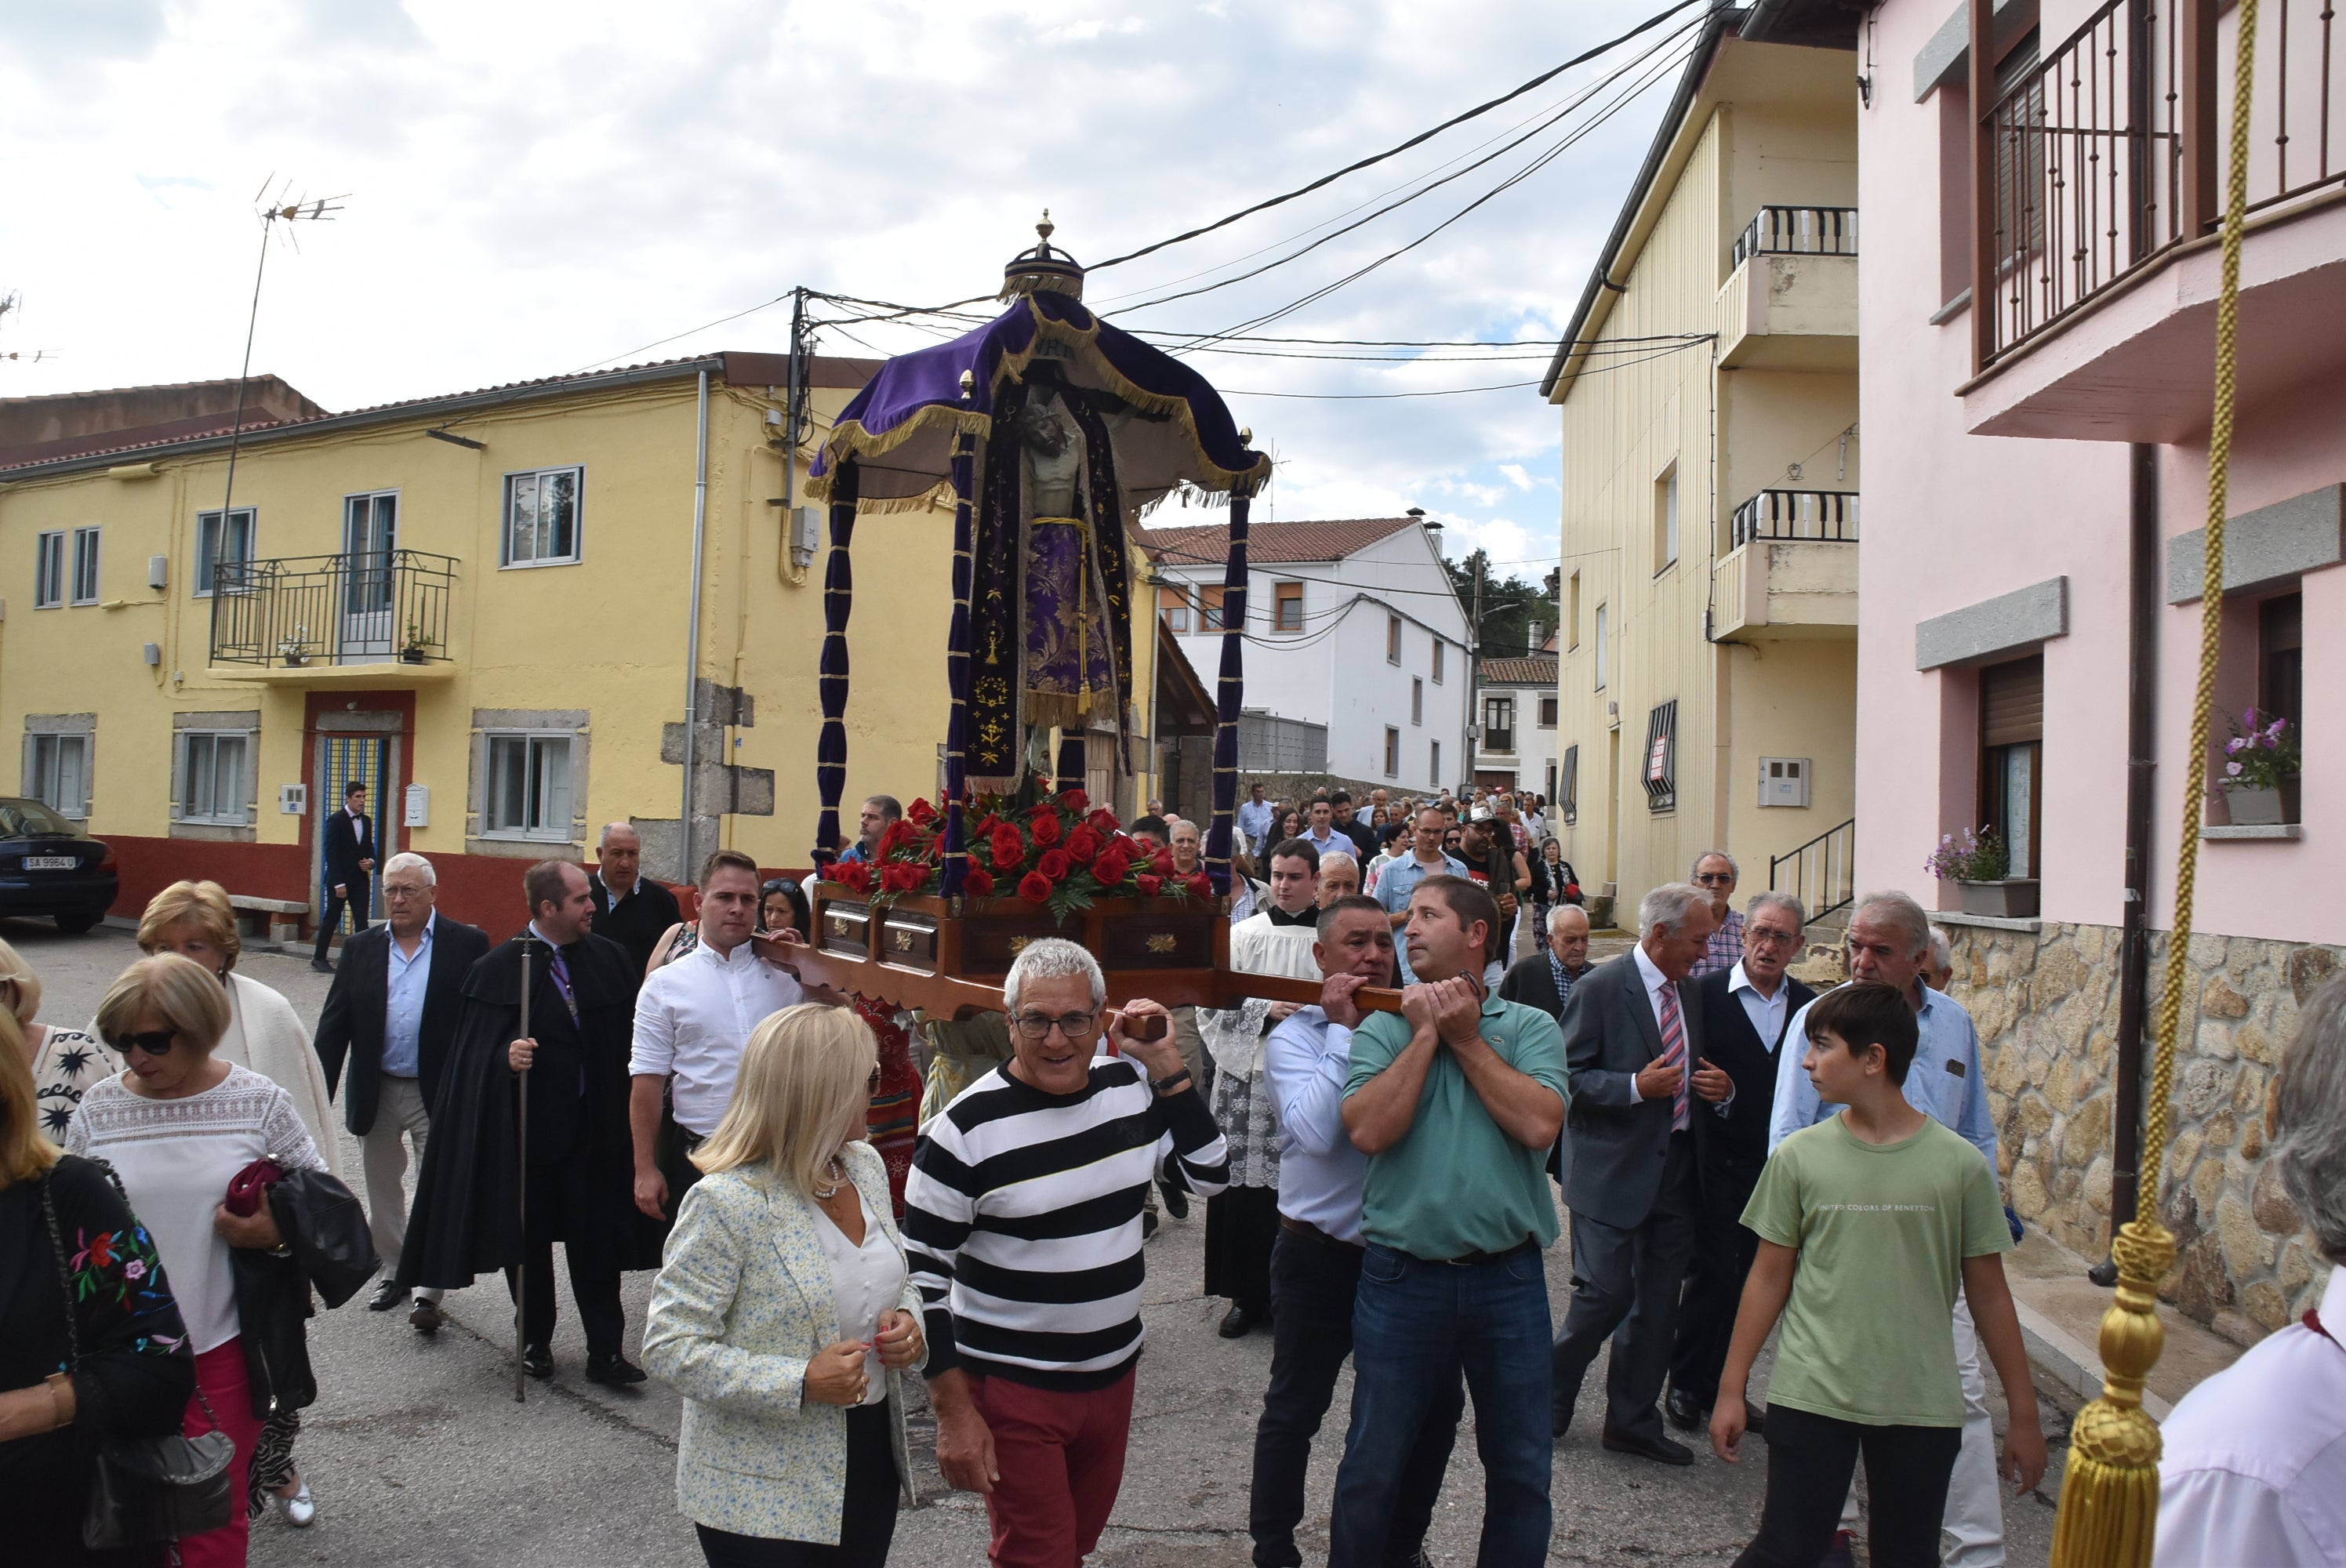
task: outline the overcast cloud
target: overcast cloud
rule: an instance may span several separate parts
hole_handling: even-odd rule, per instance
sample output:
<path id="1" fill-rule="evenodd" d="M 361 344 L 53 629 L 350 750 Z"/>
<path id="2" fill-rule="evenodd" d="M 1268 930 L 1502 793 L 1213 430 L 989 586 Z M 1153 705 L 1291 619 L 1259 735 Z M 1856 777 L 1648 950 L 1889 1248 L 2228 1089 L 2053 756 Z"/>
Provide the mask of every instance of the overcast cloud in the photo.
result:
<path id="1" fill-rule="evenodd" d="M 1383 148 L 1625 29 L 1645 7 L 1381 0 L 1202 4 L 750 3 L 507 5 L 495 0 L 222 0 L 14 3 L 0 5 L 1 291 L 21 290 L 23 311 L 0 324 L 0 351 L 53 350 L 55 361 L 0 361 L 0 396 L 219 377 L 237 371 L 256 250 L 255 193 L 272 174 L 296 195 L 348 192 L 348 210 L 271 255 L 253 363 L 337 409 L 576 370 L 806 285 L 882 300 L 939 303 L 987 290 L 1046 205 L 1075 255 L 1092 261 L 1188 228 Z M 1379 393 L 1535 381 L 1581 289 L 1666 97 L 1668 76 L 1552 164 L 1419 249 L 1267 331 L 1296 336 L 1531 341 L 1543 356 L 1509 362 L 1366 365 L 1215 355 L 1197 360 L 1280 463 L 1270 504 L 1278 518 L 1388 515 L 1416 504 L 1445 522 L 1454 555 L 1481 545 L 1535 580 L 1556 553 L 1556 422 L 1533 389 L 1385 401 L 1273 399 L 1263 392 Z M 1616 56 L 1377 169 L 1210 238 L 1096 275 L 1087 295 L 1110 314 L 1325 222 L 1586 88 Z M 1296 299 L 1426 230 L 1516 167 L 1537 145 L 1255 280 L 1117 319 L 1128 326 L 1216 331 Z M 786 305 L 663 345 L 641 357 L 787 346 Z M 881 352 L 930 341 L 896 328 L 868 341 Z M 834 332 L 826 351 L 870 351 Z"/>

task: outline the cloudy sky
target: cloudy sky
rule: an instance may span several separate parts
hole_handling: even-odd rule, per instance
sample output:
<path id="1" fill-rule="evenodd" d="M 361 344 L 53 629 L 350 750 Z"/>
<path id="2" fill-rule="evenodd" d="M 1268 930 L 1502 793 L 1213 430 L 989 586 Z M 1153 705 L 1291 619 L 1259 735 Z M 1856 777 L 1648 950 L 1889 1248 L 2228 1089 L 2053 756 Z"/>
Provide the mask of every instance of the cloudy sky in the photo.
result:
<path id="1" fill-rule="evenodd" d="M 346 210 L 271 254 L 253 363 L 335 409 L 700 350 L 784 348 L 788 304 L 694 331 L 803 285 L 878 300 L 938 304 L 990 290 L 1046 205 L 1075 255 L 1094 261 L 1179 232 L 1383 149 L 1621 31 L 1660 5 L 1296 0 L 1053 0 L 505 4 L 504 0 L 13 0 L 0 5 L 0 294 L 22 293 L 0 335 L 0 396 L 233 375 L 240 359 L 257 250 L 257 192 L 346 196 Z M 1127 327 L 1216 332 L 1303 298 L 1429 230 L 1576 132 L 1545 166 L 1406 254 L 1262 331 L 1299 338 L 1526 341 L 1525 358 L 1381 364 L 1212 353 L 1196 360 L 1280 463 L 1270 504 L 1278 518 L 1389 515 L 1415 504 L 1446 522 L 1453 553 L 1487 544 L 1494 560 L 1536 580 L 1556 552 L 1556 423 L 1534 387 L 1430 397 L 1367 396 L 1534 382 L 1577 297 L 1666 97 L 1676 45 L 1608 87 L 1599 80 L 1668 36 L 1667 27 L 1422 148 L 1210 237 L 1096 274 L 1086 297 Z M 1143 302 L 1261 265 L 1529 130 L 1522 148 L 1260 277 L 1143 310 Z M 822 339 L 829 352 L 895 351 L 931 339 L 865 327 Z"/>

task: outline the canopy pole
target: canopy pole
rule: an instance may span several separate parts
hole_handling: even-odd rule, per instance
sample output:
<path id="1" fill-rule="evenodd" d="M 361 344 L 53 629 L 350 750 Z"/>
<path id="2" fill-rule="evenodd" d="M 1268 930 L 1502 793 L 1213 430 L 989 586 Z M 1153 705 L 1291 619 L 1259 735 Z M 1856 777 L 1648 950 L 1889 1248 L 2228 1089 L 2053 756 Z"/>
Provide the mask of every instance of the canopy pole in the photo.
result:
<path id="1" fill-rule="evenodd" d="M 1237 785 L 1239 714 L 1243 695 L 1243 640 L 1247 624 L 1248 560 L 1250 496 L 1243 487 L 1230 492 L 1229 536 L 1222 605 L 1223 628 L 1218 684 L 1218 721 L 1215 743 L 1211 820 L 1206 846 L 1206 870 L 1218 896 L 1229 892 Z"/>
<path id="2" fill-rule="evenodd" d="M 971 675 L 971 603 L 974 578 L 975 436 L 965 430 L 957 436 L 951 471 L 954 497 L 954 549 L 952 572 L 954 602 L 949 628 L 947 656 L 949 706 L 944 767 L 944 814 L 940 893 L 948 900 L 960 897 L 964 890 L 967 870 L 964 799 L 966 792 L 966 747 Z M 964 373 L 963 394 L 967 401 L 973 378 Z"/>
<path id="3" fill-rule="evenodd" d="M 859 466 L 852 457 L 841 462 L 831 481 L 830 515 L 831 544 L 824 585 L 825 634 L 819 664 L 819 687 L 822 720 L 816 756 L 820 809 L 813 858 L 819 874 L 824 874 L 842 849 L 839 813 L 846 770 L 847 750 L 844 718 L 849 686 L 848 626 L 852 596 L 850 547 L 855 523 L 860 475 Z"/>

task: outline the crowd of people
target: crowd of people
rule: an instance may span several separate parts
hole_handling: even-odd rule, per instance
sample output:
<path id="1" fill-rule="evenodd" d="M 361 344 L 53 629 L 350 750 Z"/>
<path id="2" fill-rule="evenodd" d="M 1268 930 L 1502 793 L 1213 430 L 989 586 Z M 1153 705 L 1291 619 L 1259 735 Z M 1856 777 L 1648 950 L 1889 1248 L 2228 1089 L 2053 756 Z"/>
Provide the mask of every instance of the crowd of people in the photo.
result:
<path id="1" fill-rule="evenodd" d="M 352 809 L 338 890 L 362 915 L 379 883 L 385 920 L 345 941 L 314 1033 L 280 993 L 241 973 L 235 913 L 216 884 L 181 881 L 157 894 L 89 1033 L 39 1023 L 40 979 L 0 942 L 0 1488 L 34 1563 L 236 1564 L 271 1505 L 298 1528 L 320 1512 L 293 1451 L 317 1382 L 303 1339 L 312 1298 L 394 1311 L 427 1339 L 444 1326 L 445 1293 L 503 1274 L 528 1377 L 552 1379 L 557 1242 L 586 1344 L 586 1380 L 622 1390 L 656 1376 L 684 1398 L 675 1494 L 713 1568 L 882 1563 L 920 1476 L 907 1439 L 908 1373 L 924 1385 L 943 1482 L 982 1496 L 1001 1568 L 1073 1568 L 1096 1549 L 1120 1491 L 1133 1415 L 1149 1239 L 1203 1201 L 1205 1280 L 1227 1338 L 1270 1331 L 1246 1522 L 1258 1568 L 1300 1568 L 1311 1453 L 1349 1360 L 1354 1379 L 1327 1524 L 1331 1564 L 1419 1564 L 1468 1400 L 1482 1476 L 1482 1564 L 1545 1562 L 1555 1447 L 1572 1433 L 1586 1372 L 1609 1348 L 1597 1442 L 1670 1469 L 1694 1463 L 1689 1433 L 1734 1463 L 1760 1433 L 1770 1452 L 1763 1512 L 1740 1563 L 1793 1568 L 1851 1561 L 1862 1457 L 1872 1563 L 2002 1563 L 2001 1484 L 2035 1488 L 2047 1454 L 2002 1258 L 2019 1233 L 2003 1202 L 1977 1033 L 1948 985 L 1944 939 L 1903 893 L 1858 898 L 1842 944 L 1849 981 L 1821 994 L 1790 972 L 1808 933 L 1800 901 L 1771 890 L 1737 904 L 1738 865 L 1720 850 L 1642 897 L 1618 956 L 1593 964 L 1590 914 L 1537 797 L 1270 800 L 1253 788 L 1232 845 L 1230 968 L 1315 988 L 1316 1001 L 1113 1007 L 1095 955 L 1055 937 L 1026 942 L 1004 980 L 1002 1014 L 930 1021 L 801 978 L 806 891 L 729 849 L 708 857 L 688 906 L 641 871 L 641 839 L 615 822 L 591 867 L 548 860 L 521 878 L 527 924 L 505 943 L 439 913 L 432 863 L 409 852 L 373 864 L 371 826 Z M 2320 1420 L 2257 1439 L 2259 1390 L 2346 1381 L 2312 1315 L 2187 1400 L 2173 1423 L 2159 1563 L 2211 1562 L 2244 1533 L 2312 1563 L 2340 1540 L 2337 1492 L 2240 1458 L 2261 1441 L 2311 1452 Z M 2327 1257 L 2346 1266 L 2346 978 L 2307 1003 L 2270 1106 L 2272 1156 Z M 220 1495 L 143 1496 L 130 1453 L 174 1444 Z M 1206 835 L 1154 803 L 1130 830 L 1196 870 Z M 620 1277 L 654 1268 L 638 1365 L 629 1359 Z M 365 1218 L 340 1176 L 334 1099 L 359 1150 Z M 899 806 L 872 796 L 849 856 L 873 856 Z M 1569 1296 L 1552 1304 L 1544 1254 L 1569 1245 Z M 1994 1363 L 2008 1417 L 1999 1453 L 1981 1361 Z"/>

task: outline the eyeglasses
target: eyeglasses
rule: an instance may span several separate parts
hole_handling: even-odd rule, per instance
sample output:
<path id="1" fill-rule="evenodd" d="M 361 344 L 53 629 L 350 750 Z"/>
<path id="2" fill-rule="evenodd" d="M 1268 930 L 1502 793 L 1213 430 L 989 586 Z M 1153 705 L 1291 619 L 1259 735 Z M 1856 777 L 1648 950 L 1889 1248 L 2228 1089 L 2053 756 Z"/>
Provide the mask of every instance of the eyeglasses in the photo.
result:
<path id="1" fill-rule="evenodd" d="M 1730 873 L 1701 873 L 1694 879 L 1697 883 L 1705 886 L 1733 885 L 1737 879 Z"/>
<path id="2" fill-rule="evenodd" d="M 1015 1016 L 1015 1022 L 1021 1034 L 1031 1040 L 1045 1040 L 1056 1025 L 1068 1040 L 1077 1041 L 1086 1037 L 1098 1016 L 1096 1009 L 1058 1016 L 1035 1013 L 1021 1013 Z"/>
<path id="3" fill-rule="evenodd" d="M 105 1044 L 117 1052 L 127 1054 L 133 1047 L 150 1056 L 162 1056 L 170 1051 L 178 1038 L 178 1032 L 170 1029 L 118 1035 L 109 1034 L 105 1037 Z"/>
<path id="4" fill-rule="evenodd" d="M 882 1071 L 876 1066 L 871 1073 L 867 1081 L 867 1095 L 877 1095 L 882 1086 Z"/>
<path id="5" fill-rule="evenodd" d="M 1776 929 L 1759 926 L 1746 926 L 1746 936 L 1753 943 L 1788 946 L 1795 944 L 1800 939 L 1793 933 Z"/>

